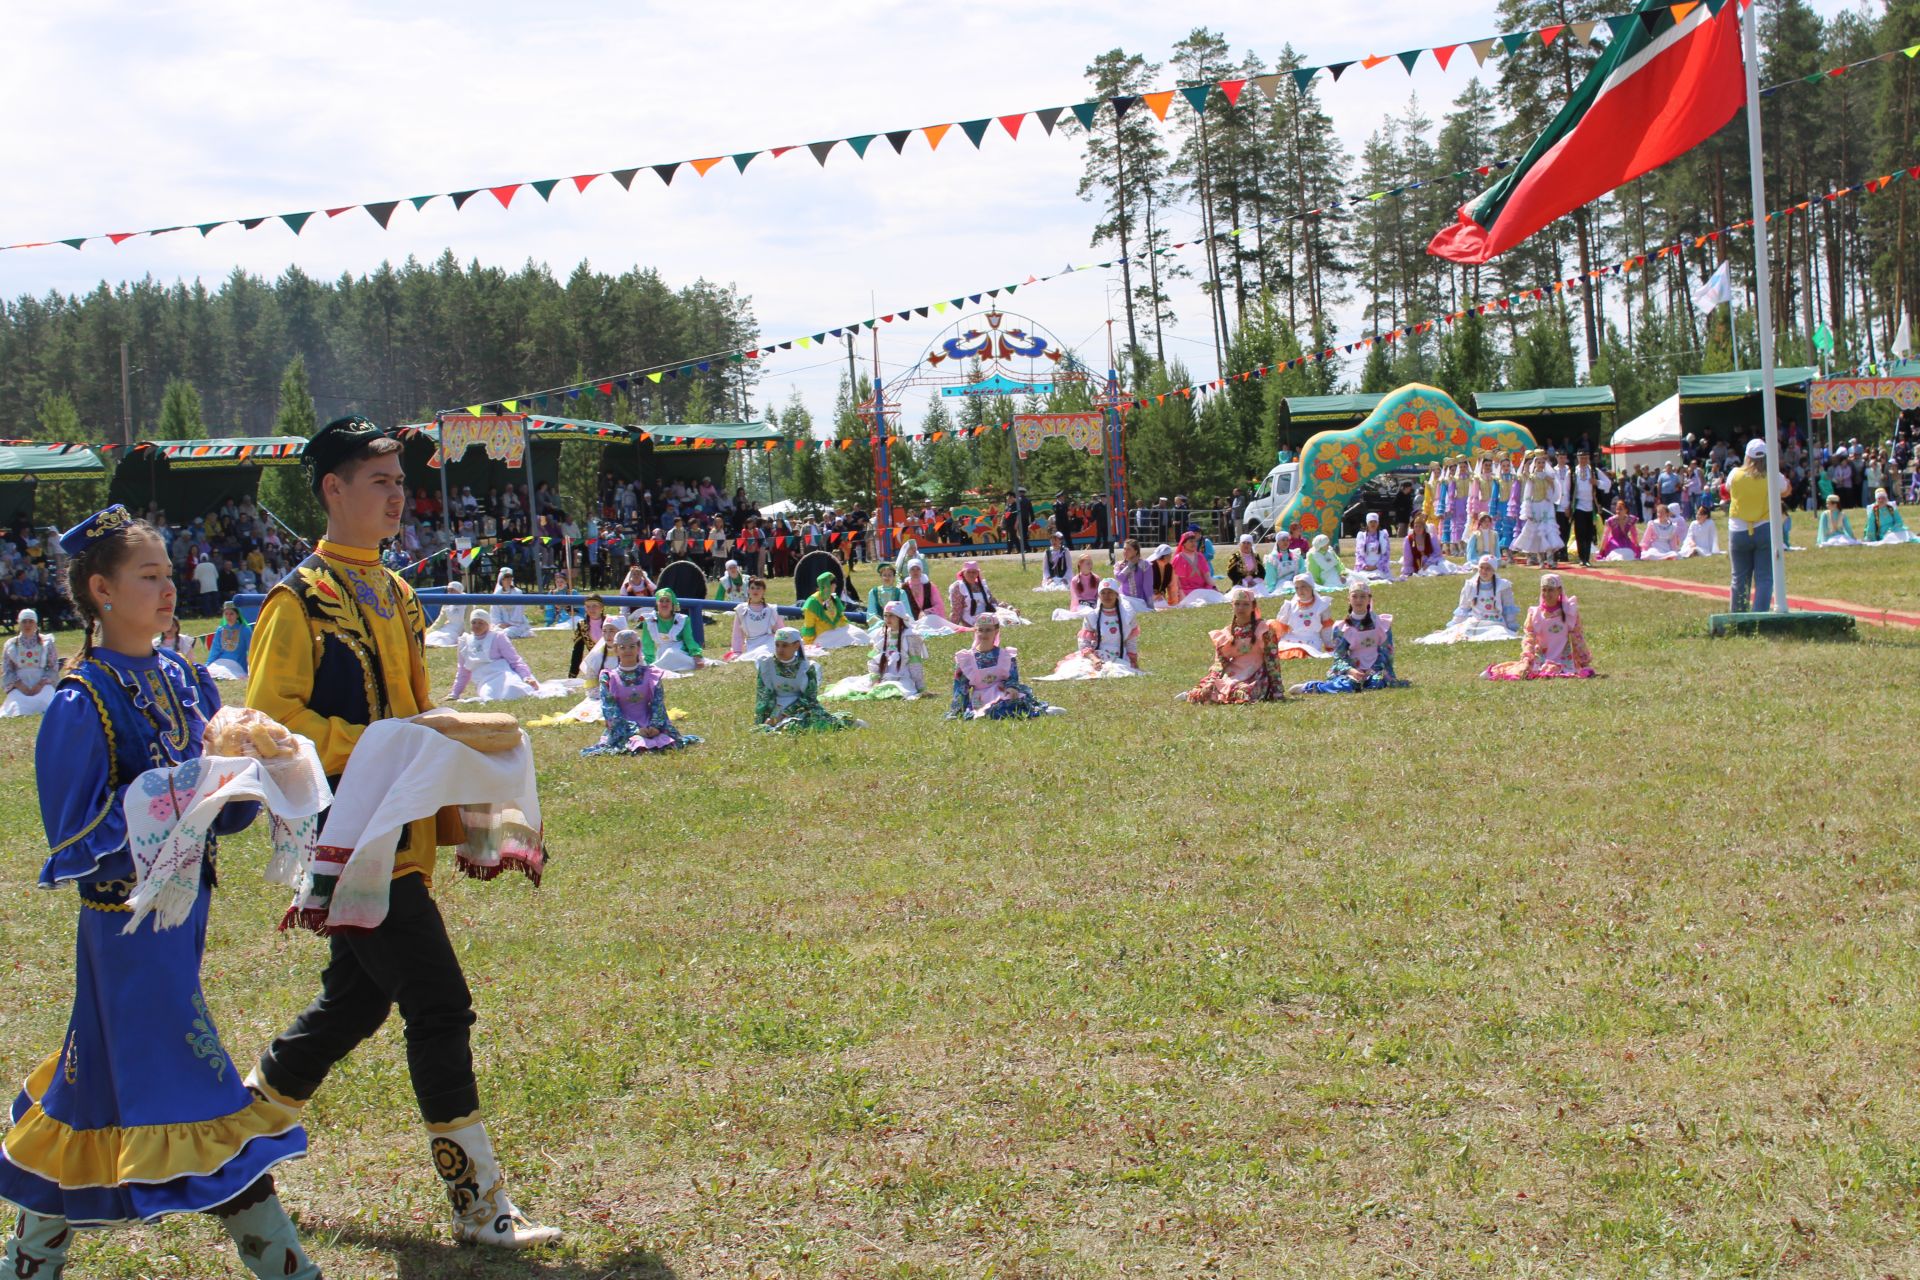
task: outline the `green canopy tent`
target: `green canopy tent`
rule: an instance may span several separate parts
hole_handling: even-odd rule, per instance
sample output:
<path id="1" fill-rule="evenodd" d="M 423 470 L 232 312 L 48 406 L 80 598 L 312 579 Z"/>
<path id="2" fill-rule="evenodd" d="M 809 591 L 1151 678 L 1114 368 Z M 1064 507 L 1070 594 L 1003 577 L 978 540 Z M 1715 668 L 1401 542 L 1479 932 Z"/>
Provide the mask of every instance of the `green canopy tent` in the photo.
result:
<path id="1" fill-rule="evenodd" d="M 1321 431 L 1347 429 L 1358 425 L 1375 409 L 1384 396 L 1379 393 L 1353 393 L 1347 394 L 1285 397 L 1285 420 L 1280 426 L 1281 443 L 1297 451 L 1314 434 Z"/>
<path id="2" fill-rule="evenodd" d="M 1474 393 L 1474 414 L 1483 421 L 1510 421 L 1527 428 L 1541 447 L 1556 447 L 1563 452 L 1589 451 L 1598 461 L 1601 447 L 1609 440 L 1617 419 L 1617 400 L 1610 385 Z"/>
<path id="3" fill-rule="evenodd" d="M 571 440 L 602 444 L 601 479 L 639 480 L 653 490 L 676 478 L 695 485 L 705 476 L 724 484 L 728 451 L 765 447 L 766 442 L 780 440 L 779 433 L 762 422 L 633 426 L 539 414 L 494 416 L 498 424 L 486 441 L 471 437 L 463 449 L 456 439 L 449 442 L 449 452 L 460 447 L 460 455 L 447 465 L 446 482 L 452 495 L 470 486 L 478 495 L 510 487 L 525 488 L 525 464 L 510 465 L 508 458 L 531 442 L 535 485 L 558 483 L 560 444 Z M 433 422 L 403 428 L 409 438 L 404 459 L 409 490 L 424 488 L 437 494 L 441 478 L 429 462 L 439 450 L 439 427 Z M 445 422 L 457 433 L 467 415 L 444 415 Z M 507 437 L 522 431 L 525 438 L 517 443 Z"/>
<path id="4" fill-rule="evenodd" d="M 614 448 L 607 455 L 607 471 L 621 479 L 637 479 L 654 492 L 675 479 L 696 486 L 704 477 L 724 488 L 729 452 L 765 449 L 767 442 L 780 440 L 779 432 L 763 422 L 742 423 L 666 424 L 643 427 L 646 437 L 627 449 Z"/>
<path id="5" fill-rule="evenodd" d="M 0 446 L 0 527 L 12 528 L 21 523 L 33 524 L 35 496 L 40 484 L 54 481 L 100 479 L 107 475 L 106 466 L 93 449 L 80 444 L 22 442 Z"/>
<path id="6" fill-rule="evenodd" d="M 1678 380 L 1681 429 L 1705 442 L 1724 440 L 1737 446 L 1763 434 L 1762 375 L 1757 369 L 1725 373 L 1681 376 Z M 1775 396 L 1781 439 L 1785 441 L 1796 426 L 1803 442 L 1811 441 L 1809 391 L 1818 370 L 1808 367 L 1778 367 L 1775 371 Z"/>
<path id="7" fill-rule="evenodd" d="M 297 465 L 306 441 L 296 435 L 138 442 L 118 461 L 109 488 L 109 498 L 143 515 L 153 506 L 163 510 L 172 524 L 182 525 L 201 517 L 231 499 L 256 497 L 263 467 Z"/>

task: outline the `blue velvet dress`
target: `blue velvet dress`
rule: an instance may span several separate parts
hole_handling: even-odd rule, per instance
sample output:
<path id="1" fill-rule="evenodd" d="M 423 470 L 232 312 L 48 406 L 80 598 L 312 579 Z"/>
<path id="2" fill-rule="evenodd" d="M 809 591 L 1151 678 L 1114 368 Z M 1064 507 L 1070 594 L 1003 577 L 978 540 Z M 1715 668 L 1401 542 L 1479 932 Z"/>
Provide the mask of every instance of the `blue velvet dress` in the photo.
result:
<path id="1" fill-rule="evenodd" d="M 12 1127 L 0 1141 L 0 1199 L 80 1226 L 135 1222 L 217 1207 L 240 1194 L 276 1163 L 305 1154 L 307 1140 L 296 1115 L 250 1092 L 221 1042 L 199 984 L 216 854 L 210 837 L 198 900 L 182 926 L 158 932 L 151 916 L 132 934 L 124 933 L 134 870 L 128 844 L 125 804 L 171 803 L 135 782 L 146 770 L 198 759 L 207 716 L 218 707 L 218 695 L 198 680 L 191 664 L 165 649 L 141 659 L 98 650 L 60 683 L 37 739 L 36 767 L 43 818 L 52 851 L 39 876 L 43 889 L 73 884 L 79 899 L 73 1007 L 63 1044 L 31 1073 L 11 1109 Z M 214 826 L 217 833 L 235 832 L 253 821 L 258 805 L 229 804 Z"/>

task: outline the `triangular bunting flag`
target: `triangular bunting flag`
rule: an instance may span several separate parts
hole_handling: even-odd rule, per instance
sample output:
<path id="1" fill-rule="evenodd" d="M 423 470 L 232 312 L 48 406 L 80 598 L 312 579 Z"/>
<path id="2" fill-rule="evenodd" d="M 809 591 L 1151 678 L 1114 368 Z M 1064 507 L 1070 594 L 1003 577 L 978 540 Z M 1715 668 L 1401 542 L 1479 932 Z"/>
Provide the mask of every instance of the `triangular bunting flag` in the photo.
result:
<path id="1" fill-rule="evenodd" d="M 1411 74 L 1422 50 L 1408 50 L 1396 55 L 1402 63 L 1406 71 Z"/>
<path id="2" fill-rule="evenodd" d="M 1303 67 L 1294 70 L 1292 74 L 1298 90 L 1304 92 L 1315 75 L 1321 68 L 1311 67 Z"/>
<path id="3" fill-rule="evenodd" d="M 1591 47 L 1593 36 L 1599 25 L 1598 21 L 1585 21 L 1571 24 L 1571 28 L 1575 36 L 1583 46 Z"/>
<path id="4" fill-rule="evenodd" d="M 700 176 L 704 177 L 724 157 L 710 157 L 701 159 L 691 160 L 686 162 L 697 171 L 695 172 Z"/>
<path id="5" fill-rule="evenodd" d="M 417 212 L 422 209 L 424 205 L 437 197 L 434 195 L 419 196 L 411 197 L 410 202 Z"/>
<path id="6" fill-rule="evenodd" d="M 1204 113 L 1212 89 L 1210 85 L 1184 87 L 1179 91 L 1196 113 Z"/>
<path id="7" fill-rule="evenodd" d="M 939 143 L 951 128 L 952 124 L 941 124 L 939 125 L 923 127 L 921 131 L 927 137 L 931 149 L 937 150 Z"/>
<path id="8" fill-rule="evenodd" d="M 612 171 L 611 175 L 619 184 L 623 190 L 630 190 L 631 182 L 638 171 L 637 167 Z"/>
<path id="9" fill-rule="evenodd" d="M 913 130 L 895 130 L 885 134 L 886 139 L 893 147 L 897 154 L 902 152 L 906 141 Z"/>
<path id="10" fill-rule="evenodd" d="M 484 406 L 480 404 L 468 405 L 465 411 L 471 416 L 482 416 Z"/>
<path id="11" fill-rule="evenodd" d="M 1360 60 L 1364 70 L 1369 70 L 1378 65 L 1388 60 L 1388 58 L 1378 55 L 1369 55 Z"/>
<path id="12" fill-rule="evenodd" d="M 210 230 L 225 224 L 221 222 L 213 222 L 205 224 L 199 224 L 198 228 L 203 236 L 203 238 L 210 234 Z"/>
<path id="13" fill-rule="evenodd" d="M 1062 107 L 1051 107 L 1032 112 L 1036 118 L 1042 125 L 1044 131 L 1050 136 L 1058 119 L 1066 109 Z"/>
<path id="14" fill-rule="evenodd" d="M 1122 119 L 1126 112 L 1141 101 L 1140 95 L 1121 95 L 1109 98 L 1109 102 L 1116 114 L 1116 119 Z"/>
<path id="15" fill-rule="evenodd" d="M 1516 32 L 1501 36 L 1500 40 L 1505 50 L 1509 54 L 1516 52 L 1525 45 L 1530 33 L 1526 32 Z"/>
<path id="16" fill-rule="evenodd" d="M 1072 106 L 1071 110 L 1082 127 L 1087 129 L 1091 129 L 1100 104 L 1096 102 L 1083 102 Z"/>
<path id="17" fill-rule="evenodd" d="M 1246 83 L 1243 78 L 1219 81 L 1217 86 L 1226 98 L 1230 105 L 1236 105 Z"/>
<path id="18" fill-rule="evenodd" d="M 380 225 L 383 230 L 388 227 L 389 220 L 397 205 L 398 201 L 384 201 L 363 206 L 368 214 Z"/>
<path id="19" fill-rule="evenodd" d="M 1005 115 L 997 118 L 1012 139 L 1017 140 L 1019 130 L 1025 118 L 1025 113 L 1018 113 L 1010 115 Z"/>
<path id="20" fill-rule="evenodd" d="M 519 402 L 516 400 L 506 400 L 501 403 L 508 413 L 514 413 L 518 411 L 518 406 Z"/>
<path id="21" fill-rule="evenodd" d="M 576 175 L 571 180 L 575 186 L 577 193 L 583 193 L 587 186 L 602 174 L 594 174 Z"/>
<path id="22" fill-rule="evenodd" d="M 1344 70 L 1351 66 L 1353 62 L 1349 61 L 1335 64 L 1331 64 L 1326 68 L 1330 73 L 1334 81 L 1337 81 Z"/>
<path id="23" fill-rule="evenodd" d="M 528 184 L 539 194 L 544 202 L 550 201 L 550 194 L 560 180 L 556 179 L 549 179 L 535 181 Z"/>
<path id="24" fill-rule="evenodd" d="M 819 164 L 824 167 L 827 156 L 837 144 L 839 140 L 830 140 L 808 144 L 808 149 Z"/>
<path id="25" fill-rule="evenodd" d="M 1271 99 L 1277 97 L 1280 83 L 1283 77 L 1278 72 L 1254 78 L 1251 83 L 1261 92 Z"/>
<path id="26" fill-rule="evenodd" d="M 279 215 L 280 218 L 297 236 L 312 215 L 311 210 L 306 212 L 292 213 Z M 119 243 L 116 238 L 115 243 Z"/>
<path id="27" fill-rule="evenodd" d="M 1675 4 L 1670 7 L 1675 24 L 1684 21 L 1694 10 L 1698 8 L 1701 0 L 1687 0 L 1687 2 Z"/>
<path id="28" fill-rule="evenodd" d="M 88 237 L 78 237 L 64 240 L 60 242 L 68 245 L 77 251 L 81 249 L 87 238 Z"/>
<path id="29" fill-rule="evenodd" d="M 980 147 L 986 131 L 991 123 L 991 119 L 983 118 L 970 121 L 962 122 L 960 126 L 965 134 L 976 148 Z"/>
<path id="30" fill-rule="evenodd" d="M 335 218 L 355 207 L 350 205 L 331 208 L 324 211 L 330 219 Z M 157 232 L 149 234 L 159 234 Z"/>
<path id="31" fill-rule="evenodd" d="M 760 152 L 756 151 L 749 151 L 734 154 L 730 157 L 736 165 L 738 172 L 743 172 L 748 165 Z"/>
<path id="32" fill-rule="evenodd" d="M 1459 46 L 1454 44 L 1442 47 L 1437 47 L 1432 50 L 1436 60 L 1443 71 L 1447 69 L 1451 57 Z"/>
<path id="33" fill-rule="evenodd" d="M 449 198 L 457 211 L 461 210 L 466 202 L 477 193 L 477 189 L 450 193 Z"/>
<path id="34" fill-rule="evenodd" d="M 1566 29 L 1564 24 L 1543 28 L 1538 32 L 1542 47 L 1550 47 L 1554 40 Z"/>
<path id="35" fill-rule="evenodd" d="M 503 209 L 509 208 L 512 198 L 522 184 L 514 183 L 488 189 L 495 197 Z"/>
<path id="36" fill-rule="evenodd" d="M 1494 46 L 1497 42 L 1497 38 L 1488 38 L 1482 40 L 1470 42 L 1468 46 L 1474 54 L 1477 64 L 1483 66 L 1487 58 L 1491 53 Z"/>
<path id="37" fill-rule="evenodd" d="M 855 151 L 856 156 L 863 159 L 867 148 L 877 135 L 869 134 L 845 139 L 846 143 Z"/>

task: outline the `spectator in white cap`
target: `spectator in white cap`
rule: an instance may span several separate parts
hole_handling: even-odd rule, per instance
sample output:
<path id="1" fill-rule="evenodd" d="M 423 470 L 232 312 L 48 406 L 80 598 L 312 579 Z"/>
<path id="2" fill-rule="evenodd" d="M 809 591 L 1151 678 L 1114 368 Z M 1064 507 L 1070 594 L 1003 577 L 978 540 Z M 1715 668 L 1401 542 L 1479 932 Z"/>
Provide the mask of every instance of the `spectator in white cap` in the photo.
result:
<path id="1" fill-rule="evenodd" d="M 1771 551 L 1771 523 L 1778 500 L 1785 495 L 1785 480 L 1769 496 L 1766 442 L 1756 438 L 1746 445 L 1744 464 L 1730 472 L 1723 488 L 1728 501 L 1729 553 L 1731 560 L 1730 608 L 1734 612 L 1770 612 L 1773 600 L 1773 577 Z"/>

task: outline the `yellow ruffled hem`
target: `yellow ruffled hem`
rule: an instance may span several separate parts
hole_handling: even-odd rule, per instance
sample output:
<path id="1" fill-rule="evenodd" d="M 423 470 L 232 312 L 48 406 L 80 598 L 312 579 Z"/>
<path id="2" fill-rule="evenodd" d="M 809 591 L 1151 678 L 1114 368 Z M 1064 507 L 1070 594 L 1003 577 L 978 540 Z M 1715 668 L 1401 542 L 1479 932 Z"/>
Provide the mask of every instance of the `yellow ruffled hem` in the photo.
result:
<path id="1" fill-rule="evenodd" d="M 131 1183 L 161 1184 L 183 1176 L 208 1176 L 221 1170 L 253 1139 L 284 1134 L 299 1126 L 298 1114 L 256 1096 L 244 1110 L 208 1121 L 158 1125 L 77 1130 L 46 1114 L 39 1105 L 58 1065 L 59 1054 L 45 1060 L 29 1077 L 24 1090 L 33 1103 L 4 1138 L 5 1155 L 15 1165 L 69 1190 L 110 1187 Z"/>

